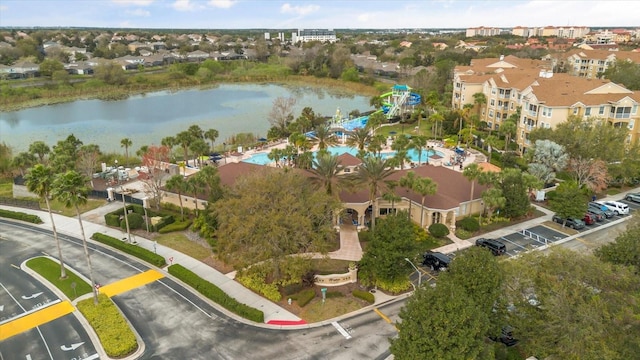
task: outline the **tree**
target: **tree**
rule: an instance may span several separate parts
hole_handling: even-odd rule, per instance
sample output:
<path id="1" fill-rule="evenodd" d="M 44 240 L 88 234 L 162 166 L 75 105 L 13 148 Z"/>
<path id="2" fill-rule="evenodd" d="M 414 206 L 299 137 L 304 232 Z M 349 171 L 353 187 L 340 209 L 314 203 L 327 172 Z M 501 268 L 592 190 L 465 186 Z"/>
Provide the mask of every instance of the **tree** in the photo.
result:
<path id="1" fill-rule="evenodd" d="M 568 171 L 573 174 L 574 179 L 580 187 L 584 186 L 594 193 L 597 193 L 607 188 L 607 185 L 609 178 L 607 171 L 607 164 L 602 160 L 598 159 L 598 160 L 579 158 L 570 158 L 568 165 Z"/>
<path id="2" fill-rule="evenodd" d="M 437 183 L 433 182 L 431 178 L 421 177 L 417 178 L 412 187 L 412 190 L 421 195 L 421 218 L 420 225 L 422 229 L 424 226 L 424 203 L 426 195 L 432 195 L 436 193 L 437 189 Z"/>
<path id="3" fill-rule="evenodd" d="M 68 208 L 75 208 L 80 227 L 83 246 L 89 272 L 89 276 L 93 292 L 94 304 L 98 304 L 97 291 L 93 275 L 93 271 L 89 252 L 80 211 L 79 206 L 87 204 L 89 189 L 86 185 L 87 179 L 73 169 L 57 176 L 53 181 L 52 190 L 53 197 L 59 200 Z"/>
<path id="4" fill-rule="evenodd" d="M 186 167 L 187 164 L 188 166 L 188 159 L 189 149 L 191 144 L 194 140 L 193 136 L 190 132 L 186 131 L 181 131 L 183 132 L 178 133 L 175 138 L 177 144 L 181 146 L 183 151 L 183 159 Z"/>
<path id="5" fill-rule="evenodd" d="M 287 136 L 287 127 L 293 119 L 293 108 L 296 103 L 296 99 L 292 97 L 286 98 L 282 97 L 278 97 L 274 99 L 272 108 L 268 116 L 269 121 L 272 126 L 273 127 L 279 130 L 281 136 Z"/>
<path id="6" fill-rule="evenodd" d="M 375 220 L 378 214 L 376 204 L 376 200 L 382 190 L 385 186 L 384 181 L 395 171 L 389 165 L 387 160 L 374 157 L 364 157 L 354 176 L 354 181 L 368 187 L 369 191 L 369 199 L 372 208 L 371 217 L 371 229 L 374 234 L 375 232 Z"/>
<path id="7" fill-rule="evenodd" d="M 541 359 L 622 359 L 635 358 L 640 348 L 640 341 L 637 335 L 640 328 L 640 320 L 632 314 L 640 313 L 639 297 L 640 291 L 640 278 L 627 267 L 604 263 L 593 255 L 581 254 L 559 247 L 553 247 L 550 251 L 524 253 L 515 261 L 502 262 L 506 275 L 503 304 L 512 304 L 509 308 L 501 307 L 496 310 L 505 313 L 505 321 L 514 328 L 514 332 L 521 340 L 518 346 L 523 353 L 532 354 Z"/>
<path id="8" fill-rule="evenodd" d="M 126 163 L 128 166 L 129 162 L 129 155 L 128 151 L 129 147 L 131 147 L 133 143 L 132 142 L 129 138 L 124 138 L 120 140 L 121 147 L 125 147 L 125 155 Z"/>
<path id="9" fill-rule="evenodd" d="M 530 205 L 528 194 L 528 181 L 523 173 L 519 169 L 507 168 L 498 173 L 497 174 L 494 185 L 501 190 L 506 201 L 503 210 L 504 217 L 515 218 L 525 215 L 529 211 Z"/>
<path id="10" fill-rule="evenodd" d="M 495 209 L 502 208 L 506 205 L 506 199 L 503 195 L 501 190 L 497 188 L 490 188 L 482 192 L 482 199 L 484 203 L 484 207 L 489 212 L 487 216 L 490 220 L 492 216 Z"/>
<path id="11" fill-rule="evenodd" d="M 202 161 L 201 157 L 205 154 L 208 153 L 209 147 L 209 145 L 203 139 L 199 138 L 193 142 L 191 143 L 189 148 L 196 157 L 196 164 L 193 165 L 203 166 L 202 165 Z"/>
<path id="12" fill-rule="evenodd" d="M 410 264 L 406 262 L 405 258 L 413 257 L 416 250 L 416 237 L 413 226 L 405 214 L 401 212 L 397 214 L 392 214 L 380 220 L 378 230 L 373 235 L 367 248 L 359 264 L 359 278 L 364 284 L 372 285 L 388 291 L 398 292 L 410 287 L 408 275 L 413 271 Z"/>
<path id="13" fill-rule="evenodd" d="M 204 138 L 211 141 L 211 143 L 210 147 L 213 151 L 215 140 L 219 137 L 219 133 L 218 130 L 211 128 L 213 129 L 209 129 L 204 132 Z"/>
<path id="14" fill-rule="evenodd" d="M 417 135 L 411 137 L 409 145 L 409 149 L 414 149 L 418 154 L 418 165 L 422 165 L 421 164 L 422 151 L 427 147 L 427 136 Z M 428 165 L 429 161 L 427 158 L 427 163 Z M 431 155 L 428 152 L 427 156 Z"/>
<path id="15" fill-rule="evenodd" d="M 48 145 L 42 141 L 35 141 L 29 145 L 29 152 L 33 155 L 37 156 L 40 164 L 45 164 L 45 158 L 51 151 Z"/>
<path id="16" fill-rule="evenodd" d="M 487 317 L 466 294 L 462 286 L 451 282 L 443 282 L 439 281 L 436 287 L 423 287 L 418 289 L 401 310 L 399 316 L 402 321 L 396 324 L 399 332 L 397 339 L 391 339 L 390 351 L 397 360 L 430 359 L 454 360 L 461 359 L 493 359 L 491 349 L 484 340 L 484 335 L 488 332 L 489 328 Z"/>
<path id="17" fill-rule="evenodd" d="M 408 136 L 401 135 L 396 138 L 391 147 L 395 152 L 395 153 L 392 159 L 394 165 L 399 165 L 401 169 L 404 169 L 404 163 L 411 160 L 408 155 L 408 150 L 410 145 Z"/>
<path id="18" fill-rule="evenodd" d="M 270 265 L 273 272 L 273 279 L 279 281 L 288 273 L 286 267 L 290 259 L 289 255 L 316 252 L 325 253 L 335 236 L 333 225 L 333 211 L 341 207 L 336 199 L 322 190 L 315 188 L 306 178 L 297 172 L 267 168 L 240 176 L 230 191 L 230 194 L 217 202 L 215 208 L 210 209 L 218 217 L 219 227 L 217 233 L 217 250 L 222 260 L 238 269 L 242 269 L 252 264 L 263 262 Z"/>
<path id="19" fill-rule="evenodd" d="M 587 208 L 587 200 L 576 182 L 570 181 L 566 181 L 561 183 L 555 191 L 555 195 L 553 199 L 550 200 L 550 207 L 557 215 L 565 220 L 563 224 L 564 227 L 567 218 L 575 218 L 582 219 Z"/>
<path id="20" fill-rule="evenodd" d="M 478 178 L 482 172 L 482 170 L 477 163 L 473 163 L 466 167 L 463 171 L 463 176 L 467 178 L 471 183 L 470 198 L 469 202 L 473 201 L 473 197 L 475 188 L 475 183 Z M 468 215 L 471 215 L 471 204 L 469 204 L 468 209 Z"/>
<path id="21" fill-rule="evenodd" d="M 516 135 L 517 127 L 516 122 L 512 121 L 511 121 L 509 117 L 502 125 L 499 130 L 500 133 L 504 136 L 505 140 L 505 149 L 503 150 L 507 151 L 512 138 Z"/>
<path id="22" fill-rule="evenodd" d="M 124 85 L 127 81 L 127 76 L 124 71 L 120 65 L 113 62 L 106 62 L 95 67 L 94 78 L 101 80 L 105 83 L 111 85 Z M 123 57 L 126 54 L 122 54 Z"/>
<path id="23" fill-rule="evenodd" d="M 313 135 L 314 139 L 318 146 L 319 150 L 324 150 L 328 148 L 334 146 L 338 144 L 338 140 L 335 135 L 335 133 L 331 130 L 329 126 L 325 125 L 321 125 L 316 127 Z"/>
<path id="24" fill-rule="evenodd" d="M 640 274 L 640 240 L 640 222 L 638 216 L 634 215 L 631 222 L 623 233 L 619 234 L 612 243 L 606 244 L 596 249 L 593 253 L 602 261 L 618 265 L 629 266 L 635 267 L 635 272 Z"/>
<path id="25" fill-rule="evenodd" d="M 387 120 L 386 116 L 383 112 L 379 111 L 381 112 L 376 112 L 370 115 L 369 115 L 365 128 L 371 132 L 371 133 L 375 133 L 376 130 L 383 124 L 387 122 Z"/>
<path id="26" fill-rule="evenodd" d="M 56 145 L 54 145 L 50 156 L 50 162 L 54 170 L 54 172 L 61 173 L 71 170 L 75 170 L 76 162 L 78 158 L 78 152 L 83 143 L 83 142 L 71 134 L 66 139 L 58 141 Z"/>
<path id="27" fill-rule="evenodd" d="M 59 60 L 53 59 L 46 59 L 40 64 L 39 68 L 41 75 L 51 77 L 53 73 L 57 71 L 64 70 L 64 66 Z"/>
<path id="28" fill-rule="evenodd" d="M 195 212 L 197 217 L 199 215 L 198 200 L 198 196 L 204 189 L 206 185 L 203 178 L 194 175 L 187 179 L 186 183 L 185 192 L 189 192 L 193 195 L 195 207 Z"/>
<path id="29" fill-rule="evenodd" d="M 487 147 L 488 155 L 488 162 L 491 163 L 491 160 L 493 151 L 496 147 L 498 140 L 498 138 L 494 135 L 489 135 L 484 139 L 484 143 Z"/>
<path id="30" fill-rule="evenodd" d="M 12 151 L 10 147 L 3 142 L 1 143 L 0 144 L 0 175 L 2 175 L 10 171 L 10 170 L 12 166 Z"/>
<path id="31" fill-rule="evenodd" d="M 30 153 L 26 152 L 21 152 L 13 158 L 11 163 L 11 167 L 19 169 L 21 176 L 25 176 L 25 171 L 34 164 L 35 164 L 37 160 L 35 156 Z"/>
<path id="32" fill-rule="evenodd" d="M 181 215 L 181 221 L 184 221 L 184 209 L 182 199 L 182 195 L 186 190 L 187 186 L 183 176 L 178 174 L 172 176 L 166 181 L 165 186 L 166 189 L 177 193 L 179 200 L 180 209 Z"/>
<path id="33" fill-rule="evenodd" d="M 366 128 L 357 128 L 349 133 L 346 143 L 348 147 L 356 148 L 360 151 L 365 151 L 366 147 L 366 144 L 370 142 L 371 138 L 370 131 Z"/>
<path id="34" fill-rule="evenodd" d="M 54 175 L 52 169 L 42 164 L 37 164 L 25 175 L 25 184 L 28 190 L 36 195 L 45 201 L 52 225 L 52 229 L 60 263 L 60 278 L 62 279 L 66 278 L 66 271 L 63 258 L 60 240 L 58 236 L 54 219 L 51 211 L 50 198 L 52 194 L 52 188 L 54 180 Z"/>
<path id="35" fill-rule="evenodd" d="M 169 148 L 165 146 L 153 146 L 153 145 L 148 148 L 146 153 L 142 156 L 142 165 L 148 169 L 148 177 L 143 181 L 148 193 L 152 194 L 153 201 L 157 209 L 159 210 L 160 206 L 162 191 L 162 187 L 164 183 L 164 179 L 168 176 L 164 169 L 167 169 L 169 158 Z"/>
<path id="36" fill-rule="evenodd" d="M 82 145 L 78 151 L 77 168 L 86 178 L 90 179 L 91 186 L 93 187 L 93 175 L 96 171 L 98 161 L 101 154 L 100 150 L 98 145 L 92 144 Z"/>
<path id="37" fill-rule="evenodd" d="M 536 140 L 532 158 L 528 171 L 542 182 L 546 184 L 555 179 L 555 172 L 563 170 L 566 166 L 569 158 L 565 151 L 563 146 L 556 143 L 550 140 Z"/>
<path id="38" fill-rule="evenodd" d="M 404 176 L 399 179 L 398 184 L 399 186 L 404 187 L 407 193 L 408 193 L 408 191 L 412 190 L 415 184 L 418 180 L 419 179 L 417 175 L 416 175 L 414 171 L 408 171 Z M 412 212 L 411 210 L 412 206 L 412 202 L 409 198 L 409 202 L 408 217 L 410 219 L 412 219 Z"/>
<path id="39" fill-rule="evenodd" d="M 308 170 L 316 176 L 311 178 L 311 180 L 317 183 L 321 184 L 322 188 L 326 191 L 328 195 L 335 196 L 339 195 L 339 189 L 341 189 L 346 179 L 340 175 L 344 167 L 341 165 L 337 155 L 334 155 L 327 153 L 318 154 L 313 163 L 313 167 Z"/>
<path id="40" fill-rule="evenodd" d="M 629 90 L 640 90 L 640 65 L 630 60 L 625 60 L 619 59 L 614 66 L 607 68 L 604 73 L 604 77 L 615 83 L 622 84 Z"/>

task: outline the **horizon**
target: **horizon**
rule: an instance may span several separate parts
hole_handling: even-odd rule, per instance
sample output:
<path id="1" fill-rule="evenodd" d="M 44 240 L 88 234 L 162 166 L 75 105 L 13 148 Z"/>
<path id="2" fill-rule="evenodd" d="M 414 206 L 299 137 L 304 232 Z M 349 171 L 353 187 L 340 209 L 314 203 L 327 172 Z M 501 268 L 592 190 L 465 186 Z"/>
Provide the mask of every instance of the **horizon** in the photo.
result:
<path id="1" fill-rule="evenodd" d="M 72 0 L 0 0 L 0 28 L 61 28 L 179 30 L 278 30 L 311 29 L 370 30 L 449 29 L 462 29 L 478 27 L 499 28 L 561 26 L 569 27 L 618 28 L 640 28 L 640 4 L 622 0 L 603 2 L 590 0 L 582 1 L 515 0 L 511 1 L 491 0 L 480 1 L 462 0 L 405 0 L 392 2 L 377 0 L 315 0 L 266 1 L 252 0 Z M 631 11 L 620 11 L 625 8 Z"/>

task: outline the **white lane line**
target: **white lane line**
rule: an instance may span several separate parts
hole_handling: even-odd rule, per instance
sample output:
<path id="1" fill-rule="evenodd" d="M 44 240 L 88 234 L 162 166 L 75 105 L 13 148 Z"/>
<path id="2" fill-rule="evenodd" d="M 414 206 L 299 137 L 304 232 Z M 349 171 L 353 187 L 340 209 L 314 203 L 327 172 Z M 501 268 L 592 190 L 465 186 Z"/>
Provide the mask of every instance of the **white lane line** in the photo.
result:
<path id="1" fill-rule="evenodd" d="M 332 322 L 332 324 L 346 339 L 350 339 L 351 337 L 351 335 L 337 322 Z"/>

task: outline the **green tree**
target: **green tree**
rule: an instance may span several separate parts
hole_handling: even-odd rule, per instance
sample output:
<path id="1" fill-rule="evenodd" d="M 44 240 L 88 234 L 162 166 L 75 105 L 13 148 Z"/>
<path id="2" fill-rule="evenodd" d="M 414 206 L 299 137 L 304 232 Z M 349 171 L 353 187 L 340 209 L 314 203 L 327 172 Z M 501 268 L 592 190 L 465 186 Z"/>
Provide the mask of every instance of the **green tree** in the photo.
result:
<path id="1" fill-rule="evenodd" d="M 57 175 L 53 181 L 52 190 L 53 197 L 60 201 L 68 208 L 75 208 L 80 227 L 84 251 L 89 271 L 89 276 L 92 286 L 93 292 L 94 304 L 98 304 L 97 291 L 93 275 L 93 270 L 82 220 L 79 206 L 87 204 L 89 189 L 86 185 L 88 180 L 75 170 L 69 170 L 67 172 Z"/>
<path id="2" fill-rule="evenodd" d="M 555 191 L 555 196 L 549 202 L 550 208 L 559 216 L 565 220 L 564 226 L 567 218 L 575 218 L 582 219 L 587 208 L 587 200 L 577 183 L 570 181 L 563 181 Z"/>
<path id="3" fill-rule="evenodd" d="M 395 151 L 395 153 L 392 159 L 394 165 L 399 165 L 401 169 L 404 169 L 404 164 L 410 160 L 408 153 L 409 148 L 410 144 L 409 142 L 409 138 L 403 135 L 396 138 L 390 148 Z"/>
<path id="4" fill-rule="evenodd" d="M 242 269 L 252 264 L 263 262 L 270 265 L 273 271 L 273 280 L 278 281 L 288 274 L 289 279 L 302 274 L 293 275 L 286 271 L 289 255 L 316 252 L 325 253 L 335 237 L 333 226 L 333 212 L 341 207 L 335 198 L 327 194 L 324 190 L 318 189 L 300 173 L 268 168 L 240 176 L 231 189 L 229 195 L 218 201 L 212 210 L 218 219 L 219 227 L 217 233 L 217 250 L 222 260 L 238 269 Z"/>
<path id="5" fill-rule="evenodd" d="M 624 232 L 617 236 L 613 242 L 604 245 L 594 251 L 594 254 L 603 261 L 614 264 L 635 267 L 636 273 L 640 273 L 640 240 L 640 222 L 637 215 L 633 215 L 632 223 L 629 224 Z"/>
<path id="6" fill-rule="evenodd" d="M 59 60 L 51 59 L 46 59 L 40 64 L 39 68 L 41 75 L 51 77 L 53 73 L 58 72 L 56 71 L 64 70 L 64 66 Z"/>
<path id="7" fill-rule="evenodd" d="M 179 200 L 180 209 L 181 215 L 181 221 L 184 221 L 184 209 L 182 199 L 182 195 L 187 188 L 183 175 L 177 174 L 169 178 L 165 184 L 165 188 L 170 191 L 176 192 L 178 196 Z"/>
<path id="8" fill-rule="evenodd" d="M 12 167 L 12 151 L 10 147 L 3 142 L 1 143 L 0 144 L 0 175 L 8 173 L 11 169 Z"/>
<path id="9" fill-rule="evenodd" d="M 94 73 L 94 78 L 101 80 L 105 83 L 109 85 L 123 85 L 127 83 L 127 78 L 125 72 L 121 66 L 113 62 L 107 62 L 96 66 Z"/>
<path id="10" fill-rule="evenodd" d="M 11 163 L 11 167 L 19 169 L 21 176 L 25 176 L 25 171 L 38 161 L 35 156 L 28 152 L 21 152 L 13 158 Z"/>
<path id="11" fill-rule="evenodd" d="M 218 130 L 211 128 L 213 129 L 209 129 L 204 132 L 204 138 L 211 141 L 211 143 L 210 147 L 213 151 L 215 140 L 219 137 L 219 133 Z"/>
<path id="12" fill-rule="evenodd" d="M 77 159 L 79 150 L 83 143 L 71 133 L 66 139 L 58 141 L 56 145 L 54 145 L 50 156 L 50 162 L 55 172 L 60 173 L 75 169 Z"/>
<path id="13" fill-rule="evenodd" d="M 375 220 L 378 214 L 378 210 L 376 204 L 376 200 L 385 186 L 384 181 L 395 171 L 389 165 L 387 160 L 374 157 L 365 157 L 354 175 L 354 182 L 359 183 L 368 188 L 369 192 L 369 200 L 372 209 L 371 216 L 371 227 L 372 233 L 375 233 Z"/>
<path id="14" fill-rule="evenodd" d="M 529 211 L 530 205 L 528 194 L 527 182 L 521 170 L 511 168 L 507 168 L 498 173 L 494 185 L 501 190 L 506 201 L 503 215 L 510 218 L 516 218 L 524 215 Z"/>
<path id="15" fill-rule="evenodd" d="M 411 137 L 409 145 L 409 149 L 414 149 L 418 154 L 418 165 L 421 165 L 422 152 L 427 146 L 427 136 L 417 135 Z M 427 158 L 427 163 L 428 165 L 429 161 Z M 427 154 L 428 156 L 431 154 Z"/>
<path id="16" fill-rule="evenodd" d="M 640 65 L 630 60 L 619 59 L 613 67 L 609 67 L 604 73 L 604 77 L 615 83 L 622 84 L 629 90 L 640 90 Z"/>
<path id="17" fill-rule="evenodd" d="M 357 128 L 350 132 L 346 142 L 347 146 L 358 149 L 360 151 L 365 151 L 367 143 L 370 143 L 371 137 L 369 130 L 364 127 L 362 128 Z"/>
<path id="18" fill-rule="evenodd" d="M 48 145 L 42 141 L 35 141 L 29 145 L 29 153 L 38 157 L 39 163 L 44 164 L 45 164 L 45 158 L 51 151 Z"/>
<path id="19" fill-rule="evenodd" d="M 398 184 L 400 186 L 405 188 L 406 192 L 412 191 L 414 186 L 418 180 L 419 178 L 415 173 L 414 171 L 408 171 L 404 176 L 399 179 Z M 410 219 L 412 219 L 412 202 L 409 198 L 409 202 L 408 217 Z"/>
<path id="20" fill-rule="evenodd" d="M 498 139 L 495 135 L 489 135 L 484 139 L 484 143 L 487 147 L 488 155 L 488 162 L 491 163 L 492 154 L 497 145 Z"/>
<path id="21" fill-rule="evenodd" d="M 50 198 L 52 194 L 52 188 L 54 180 L 54 175 L 52 169 L 42 164 L 37 164 L 25 175 L 25 184 L 28 190 L 44 200 L 46 204 L 52 226 L 53 233 L 60 264 L 60 278 L 62 279 L 66 278 L 66 272 L 60 241 L 51 209 Z"/>
<path id="22" fill-rule="evenodd" d="M 131 147 L 133 143 L 132 142 L 129 138 L 124 138 L 120 140 L 121 147 L 124 147 L 125 151 L 125 156 L 127 167 L 129 163 L 129 152 L 128 154 L 129 147 Z"/>
<path id="23" fill-rule="evenodd" d="M 494 211 L 499 208 L 503 208 L 506 203 L 506 199 L 503 195 L 501 189 L 495 188 L 490 188 L 482 192 L 482 199 L 484 203 L 485 208 L 488 212 L 487 218 L 491 219 Z"/>
<path id="24" fill-rule="evenodd" d="M 341 165 L 337 155 L 333 155 L 328 153 L 324 153 L 318 155 L 314 161 L 313 166 L 309 171 L 316 176 L 311 178 L 311 180 L 321 185 L 328 195 L 334 196 L 338 196 L 340 191 L 344 186 L 346 178 L 340 175 L 344 167 Z"/>
<path id="25" fill-rule="evenodd" d="M 437 189 L 437 184 L 432 179 L 425 177 L 420 177 L 413 183 L 412 190 L 421 195 L 421 218 L 420 225 L 422 229 L 424 226 L 424 202 L 427 195 L 432 195 L 436 193 Z"/>
<path id="26" fill-rule="evenodd" d="M 181 146 L 183 151 L 183 156 L 184 164 L 186 165 L 188 164 L 189 152 L 190 145 L 192 144 L 195 139 L 191 133 L 187 131 L 183 131 L 179 133 L 175 136 L 176 144 L 177 144 Z"/>
<path id="27" fill-rule="evenodd" d="M 330 147 L 338 145 L 338 140 L 334 133 L 329 126 L 325 125 L 321 125 L 316 127 L 313 135 L 314 139 L 318 146 L 319 150 L 324 150 Z"/>
<path id="28" fill-rule="evenodd" d="M 509 145 L 511 141 L 516 134 L 517 128 L 516 122 L 509 120 L 512 118 L 508 118 L 502 125 L 499 130 L 500 134 L 504 135 L 505 145 L 505 151 L 509 150 Z"/>
<path id="29" fill-rule="evenodd" d="M 471 203 L 474 197 L 475 184 L 476 180 L 480 177 L 482 170 L 477 163 L 473 163 L 464 168 L 463 172 L 463 176 L 467 178 L 471 183 L 470 197 L 469 201 L 470 203 L 468 207 L 469 210 L 467 215 L 471 215 Z"/>

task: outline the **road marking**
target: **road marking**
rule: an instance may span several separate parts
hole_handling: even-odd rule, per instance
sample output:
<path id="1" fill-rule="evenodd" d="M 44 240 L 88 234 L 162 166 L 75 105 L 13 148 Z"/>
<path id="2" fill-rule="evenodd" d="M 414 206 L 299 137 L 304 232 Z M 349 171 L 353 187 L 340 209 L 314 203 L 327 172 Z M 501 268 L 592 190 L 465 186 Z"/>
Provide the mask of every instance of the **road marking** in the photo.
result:
<path id="1" fill-rule="evenodd" d="M 34 328 L 68 314 L 74 311 L 75 309 L 69 301 L 62 301 L 43 308 L 38 308 L 37 311 L 32 312 L 10 322 L 0 325 L 0 341 L 7 339 L 13 336 Z"/>
<path id="2" fill-rule="evenodd" d="M 398 330 L 398 328 L 393 324 L 392 320 L 376 308 L 375 308 L 372 310 L 376 313 L 384 320 L 388 323 L 392 325 L 396 330 L 397 332 Z"/>
<path id="3" fill-rule="evenodd" d="M 80 342 L 82 343 L 75 343 L 69 346 L 63 345 L 61 346 L 61 350 L 66 351 L 72 351 L 76 349 L 84 344 L 84 342 Z"/>
<path id="4" fill-rule="evenodd" d="M 11 266 L 17 269 L 20 269 L 20 267 L 12 263 L 11 265 L 10 263 Z"/>
<path id="5" fill-rule="evenodd" d="M 163 274 L 155 270 L 148 270 L 148 271 L 135 275 L 125 279 L 120 280 L 110 284 L 100 287 L 100 293 L 107 295 L 108 297 L 112 297 L 134 289 L 145 285 L 151 283 L 164 277 Z"/>
<path id="6" fill-rule="evenodd" d="M 99 359 L 99 354 L 95 353 L 97 354 L 94 354 L 86 358 L 80 360 L 90 360 Z"/>
<path id="7" fill-rule="evenodd" d="M 347 339 L 351 339 L 351 335 L 337 322 L 333 321 L 332 324 L 338 331 L 341 334 Z"/>

